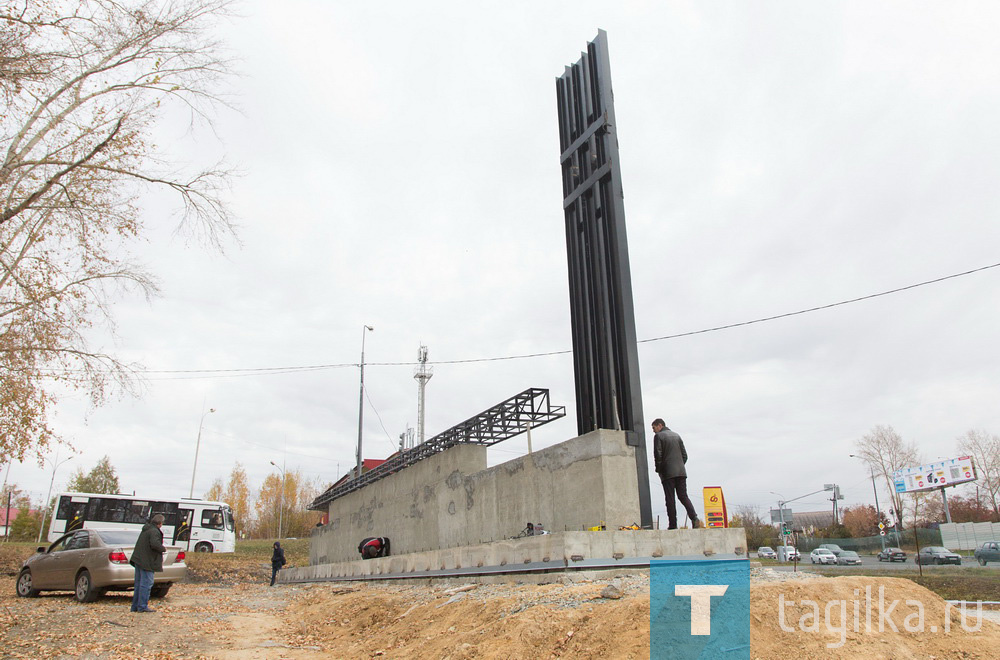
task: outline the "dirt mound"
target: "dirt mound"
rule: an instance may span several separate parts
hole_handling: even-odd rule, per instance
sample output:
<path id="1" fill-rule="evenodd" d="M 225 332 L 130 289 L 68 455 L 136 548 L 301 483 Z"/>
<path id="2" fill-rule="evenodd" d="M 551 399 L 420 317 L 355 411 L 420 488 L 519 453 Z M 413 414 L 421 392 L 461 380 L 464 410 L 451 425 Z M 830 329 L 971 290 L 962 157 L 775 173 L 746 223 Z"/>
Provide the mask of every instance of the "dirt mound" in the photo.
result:
<path id="1" fill-rule="evenodd" d="M 332 592 L 316 589 L 290 607 L 291 618 L 299 622 L 300 629 L 289 641 L 297 645 L 322 644 L 323 648 L 344 657 L 381 656 L 400 658 L 563 657 L 586 658 L 647 658 L 649 654 L 648 631 L 649 604 L 647 592 L 626 589 L 622 599 L 601 598 L 602 584 L 533 586 L 483 585 L 467 591 L 429 590 L 423 587 L 366 586 Z"/>
<path id="2" fill-rule="evenodd" d="M 963 620 L 961 608 L 948 604 L 941 597 L 907 579 L 857 576 L 853 577 L 823 578 L 756 584 L 752 586 L 751 628 L 753 653 L 758 658 L 808 660 L 832 658 L 866 658 L 870 660 L 943 659 L 994 659 L 1000 657 L 1000 627 L 978 617 L 976 608 L 968 609 Z"/>

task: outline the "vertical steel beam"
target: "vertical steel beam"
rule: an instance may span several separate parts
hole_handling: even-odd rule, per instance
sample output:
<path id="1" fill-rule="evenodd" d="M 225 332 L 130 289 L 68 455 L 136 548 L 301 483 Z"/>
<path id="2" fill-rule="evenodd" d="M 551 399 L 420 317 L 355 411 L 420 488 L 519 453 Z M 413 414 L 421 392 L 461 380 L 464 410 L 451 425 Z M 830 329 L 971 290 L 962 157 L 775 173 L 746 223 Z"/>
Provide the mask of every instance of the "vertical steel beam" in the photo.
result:
<path id="1" fill-rule="evenodd" d="M 652 525 L 652 515 L 630 271 L 621 178 L 606 33 L 601 29 L 577 63 L 566 67 L 564 75 L 556 80 L 569 280 L 578 430 L 581 435 L 599 428 L 625 430 L 628 444 L 635 447 L 641 522 L 644 527 Z"/>

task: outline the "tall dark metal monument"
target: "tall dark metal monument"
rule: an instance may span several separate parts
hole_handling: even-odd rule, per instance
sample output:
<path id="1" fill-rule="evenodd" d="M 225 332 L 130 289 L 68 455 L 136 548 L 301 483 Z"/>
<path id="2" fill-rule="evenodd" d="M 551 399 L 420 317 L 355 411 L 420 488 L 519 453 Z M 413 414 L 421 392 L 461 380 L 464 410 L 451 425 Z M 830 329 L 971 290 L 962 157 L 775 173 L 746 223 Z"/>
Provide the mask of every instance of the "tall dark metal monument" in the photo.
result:
<path id="1" fill-rule="evenodd" d="M 642 527 L 652 526 L 652 516 L 633 303 L 622 188 L 606 33 L 601 29 L 577 63 L 567 67 L 557 83 L 561 163 L 568 262 L 578 429 L 580 435 L 598 429 L 625 430 L 627 443 L 635 448 Z"/>

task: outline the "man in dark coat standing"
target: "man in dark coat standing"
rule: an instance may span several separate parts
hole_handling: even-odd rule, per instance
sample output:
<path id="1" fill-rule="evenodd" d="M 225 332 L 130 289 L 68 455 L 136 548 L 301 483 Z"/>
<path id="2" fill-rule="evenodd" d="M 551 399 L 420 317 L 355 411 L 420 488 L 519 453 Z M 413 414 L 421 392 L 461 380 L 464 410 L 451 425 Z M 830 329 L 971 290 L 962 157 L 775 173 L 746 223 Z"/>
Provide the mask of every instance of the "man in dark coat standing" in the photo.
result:
<path id="1" fill-rule="evenodd" d="M 145 524 L 136 542 L 130 561 L 135 570 L 135 577 L 133 597 L 131 608 L 131 612 L 156 612 L 148 607 L 150 592 L 154 582 L 154 573 L 162 571 L 163 561 L 163 555 L 166 551 L 163 542 L 163 535 L 161 529 L 164 519 L 163 514 L 157 514 L 152 517 L 151 521 Z"/>
<path id="2" fill-rule="evenodd" d="M 677 529 L 677 514 L 675 496 L 685 508 L 694 528 L 702 527 L 697 515 L 695 509 L 687 494 L 686 480 L 687 478 L 685 466 L 688 456 L 681 437 L 667 427 L 662 419 L 658 418 L 651 423 L 654 434 L 654 458 L 655 470 L 659 476 L 664 489 L 668 519 L 668 529 Z"/>
<path id="3" fill-rule="evenodd" d="M 277 573 L 286 563 L 283 549 L 280 545 L 280 543 L 276 541 L 273 545 L 273 551 L 271 560 L 272 572 L 270 586 L 274 586 Z"/>

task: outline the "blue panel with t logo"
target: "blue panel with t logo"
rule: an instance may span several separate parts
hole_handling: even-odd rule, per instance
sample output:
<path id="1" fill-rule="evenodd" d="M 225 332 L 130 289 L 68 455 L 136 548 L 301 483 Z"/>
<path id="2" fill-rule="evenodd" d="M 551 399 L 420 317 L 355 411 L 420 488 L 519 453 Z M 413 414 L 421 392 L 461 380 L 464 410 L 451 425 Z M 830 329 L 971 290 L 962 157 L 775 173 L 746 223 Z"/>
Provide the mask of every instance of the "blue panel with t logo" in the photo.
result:
<path id="1" fill-rule="evenodd" d="M 650 657 L 654 659 L 687 660 L 751 660 L 749 613 L 750 609 L 749 564 L 748 560 L 662 561 L 653 560 L 650 565 Z"/>

